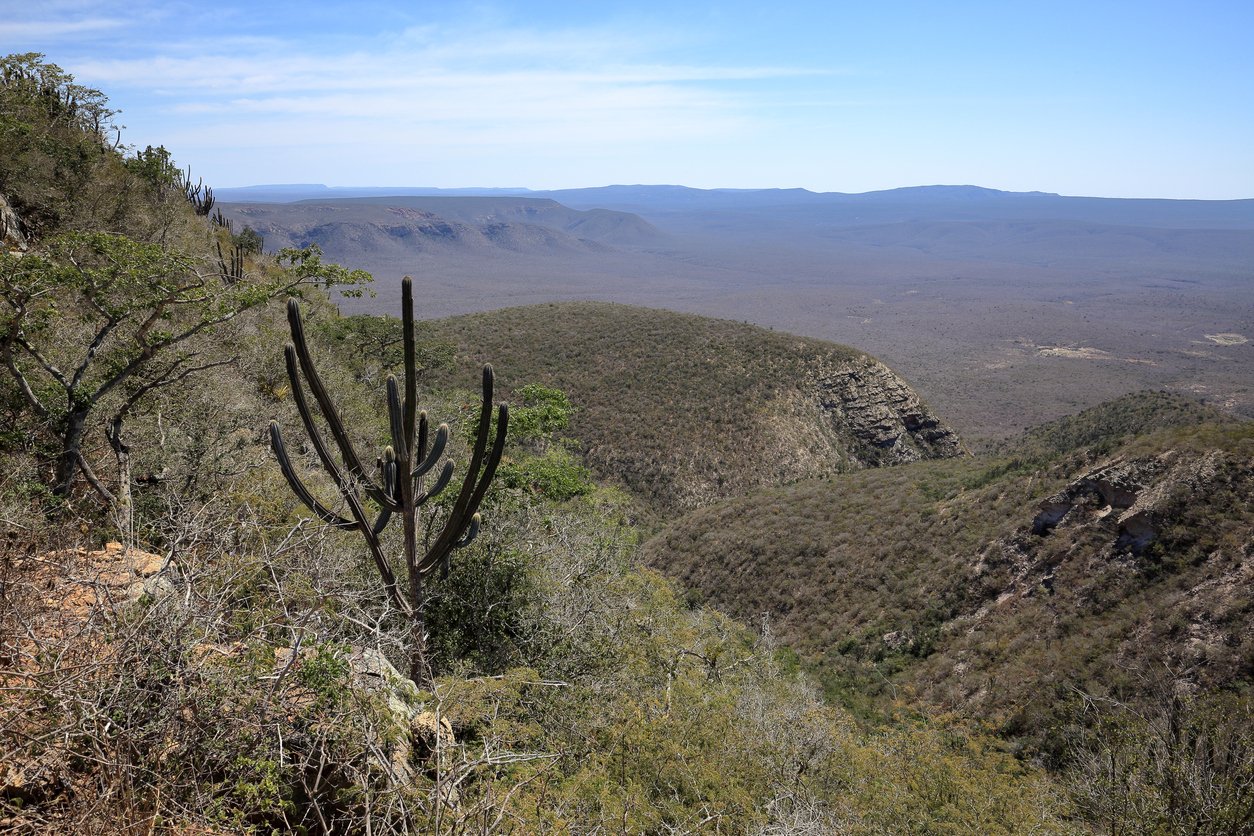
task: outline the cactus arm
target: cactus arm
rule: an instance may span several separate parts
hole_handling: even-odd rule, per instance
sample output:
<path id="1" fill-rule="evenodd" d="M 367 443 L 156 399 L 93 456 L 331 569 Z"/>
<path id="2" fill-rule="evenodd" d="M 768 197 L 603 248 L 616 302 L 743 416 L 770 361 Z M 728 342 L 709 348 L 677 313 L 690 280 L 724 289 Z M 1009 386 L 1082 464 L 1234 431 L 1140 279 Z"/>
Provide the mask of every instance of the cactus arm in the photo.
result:
<path id="1" fill-rule="evenodd" d="M 294 401 L 308 436 L 323 466 L 332 476 L 338 485 L 346 484 L 343 473 L 334 460 L 314 422 L 312 411 L 305 396 L 298 364 L 298 349 L 292 344 L 285 346 L 285 358 L 288 376 Z M 372 483 L 363 479 L 364 486 L 369 496 L 382 506 L 397 510 L 397 506 L 386 489 L 380 489 Z M 328 422 L 333 428 L 338 421 L 338 416 L 334 422 L 328 415 Z"/>
<path id="2" fill-rule="evenodd" d="M 494 377 L 491 365 L 485 365 L 483 376 L 483 402 L 480 418 L 479 431 L 470 463 L 458 497 L 442 531 L 419 565 L 419 572 L 428 572 L 437 564 L 446 559 L 466 531 L 493 478 L 503 452 L 508 426 L 508 407 L 504 404 L 499 407 L 496 436 L 490 454 L 486 451 L 488 435 L 491 429 L 492 395 Z M 486 467 L 483 461 L 487 455 Z M 480 477 L 481 466 L 484 472 Z"/>
<path id="3" fill-rule="evenodd" d="M 450 481 L 454 471 L 454 464 L 451 460 L 446 462 L 434 485 L 429 489 L 418 495 L 415 500 L 415 505 L 420 505 L 433 498 L 443 491 Z"/>
<path id="4" fill-rule="evenodd" d="M 441 424 L 432 443 L 430 452 L 414 471 L 413 478 L 418 479 L 430 471 L 438 461 L 446 447 L 450 432 L 447 424 Z"/>
<path id="5" fill-rule="evenodd" d="M 426 573 L 448 556 L 468 523 L 468 518 L 475 509 L 470 508 L 470 501 L 476 487 L 476 482 L 486 449 L 492 413 L 494 374 L 491 365 L 484 365 L 482 383 L 483 387 L 482 402 L 477 437 L 473 448 L 472 457 L 457 498 L 443 528 L 419 565 L 419 573 Z"/>
<path id="6" fill-rule="evenodd" d="M 320 433 L 313 421 L 312 413 L 304 394 L 304 388 L 301 382 L 295 348 L 289 343 L 285 348 L 286 367 L 294 401 L 308 436 L 323 466 L 339 484 L 343 481 L 338 466 L 331 456 Z"/>
<path id="7" fill-rule="evenodd" d="M 420 411 L 418 417 L 418 423 L 416 443 L 414 457 L 415 461 L 422 461 L 426 456 L 429 433 L 429 420 L 425 411 Z"/>
<path id="8" fill-rule="evenodd" d="M 397 586 L 395 577 L 387 563 L 382 551 L 378 536 L 391 513 L 386 507 L 380 512 L 380 521 L 376 521 L 375 526 L 370 525 L 360 502 L 353 492 L 341 486 L 341 493 L 352 513 L 353 521 L 340 517 L 317 501 L 300 480 L 291 464 L 277 421 L 272 421 L 270 425 L 272 448 L 280 464 L 280 468 L 292 489 L 308 508 L 326 522 L 339 528 L 360 531 L 366 541 L 389 595 L 404 612 L 408 613 L 409 609 Z"/>
<path id="9" fill-rule="evenodd" d="M 395 470 L 394 457 L 390 447 L 385 449 L 385 455 L 376 459 L 376 468 L 379 472 L 383 483 L 383 490 L 390 498 L 395 499 L 396 486 L 395 483 Z"/>
<path id="10" fill-rule="evenodd" d="M 454 544 L 454 548 L 462 548 L 470 544 L 479 534 L 481 525 L 481 514 L 475 513 L 471 518 L 468 530 L 465 535 Z"/>
<path id="11" fill-rule="evenodd" d="M 451 518 L 463 520 L 474 510 L 468 511 L 470 501 L 486 450 L 488 435 L 491 429 L 493 398 L 494 372 L 490 365 L 484 365 L 482 383 L 483 390 L 477 437 L 473 449 L 472 456 L 462 488 L 454 506 Z"/>
<path id="12" fill-rule="evenodd" d="M 389 375 L 386 382 L 390 427 L 396 459 L 401 462 L 407 462 L 409 458 L 410 442 L 407 438 L 397 382 L 395 376 Z"/>
<path id="13" fill-rule="evenodd" d="M 407 276 L 402 279 L 402 321 L 405 379 L 403 429 L 407 450 L 416 450 L 414 457 L 419 459 L 422 455 L 422 444 L 416 444 L 415 432 L 416 414 L 416 391 L 417 379 L 412 286 L 412 279 Z"/>
<path id="14" fill-rule="evenodd" d="M 497 430 L 492 450 L 489 455 L 482 474 L 477 483 L 469 505 L 470 514 L 476 513 L 495 475 L 496 470 L 503 455 L 507 432 L 509 415 L 508 406 L 503 404 L 498 407 Z"/>
<path id="15" fill-rule="evenodd" d="M 381 534 L 391 520 L 392 511 L 386 508 L 382 509 L 371 530 L 372 530 L 376 538 Z"/>
<path id="16" fill-rule="evenodd" d="M 339 417 L 339 413 L 327 392 L 314 366 L 305 338 L 297 300 L 293 298 L 288 301 L 287 312 L 293 347 L 299 361 L 300 368 L 337 444 L 349 473 L 366 485 L 371 484 Z M 382 491 L 376 488 L 376 492 L 381 495 Z M 371 492 L 372 498 L 378 498 Z"/>
<path id="17" fill-rule="evenodd" d="M 281 471 L 294 493 L 308 509 L 325 522 L 338 528 L 349 530 L 357 528 L 357 523 L 339 516 L 318 501 L 299 478 L 290 460 L 277 421 L 272 421 L 269 428 L 272 448 L 279 463 Z"/>

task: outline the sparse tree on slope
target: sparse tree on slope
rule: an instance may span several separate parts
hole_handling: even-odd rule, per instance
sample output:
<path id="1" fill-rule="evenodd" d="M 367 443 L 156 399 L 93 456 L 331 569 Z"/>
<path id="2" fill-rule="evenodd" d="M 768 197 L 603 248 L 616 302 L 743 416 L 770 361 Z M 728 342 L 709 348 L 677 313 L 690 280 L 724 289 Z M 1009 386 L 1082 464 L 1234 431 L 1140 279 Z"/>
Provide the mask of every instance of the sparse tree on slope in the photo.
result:
<path id="1" fill-rule="evenodd" d="M 181 382 L 189 375 L 226 361 L 219 357 L 209 357 L 189 347 L 193 339 L 274 298 L 286 296 L 305 283 L 353 284 L 369 280 L 368 274 L 322 263 L 317 249 L 284 251 L 282 267 L 269 268 L 261 278 L 244 282 L 230 281 L 217 270 L 186 254 L 106 233 L 72 233 L 55 239 L 39 251 L 21 255 L 0 254 L 0 362 L 27 405 L 42 421 L 43 434 L 55 441 L 55 468 L 49 485 L 56 496 L 68 496 L 80 472 L 110 501 L 117 500 L 94 475 L 82 452 L 90 421 L 108 396 L 118 394 L 122 403 L 108 423 L 116 451 L 122 422 L 133 407 L 152 390 Z"/>

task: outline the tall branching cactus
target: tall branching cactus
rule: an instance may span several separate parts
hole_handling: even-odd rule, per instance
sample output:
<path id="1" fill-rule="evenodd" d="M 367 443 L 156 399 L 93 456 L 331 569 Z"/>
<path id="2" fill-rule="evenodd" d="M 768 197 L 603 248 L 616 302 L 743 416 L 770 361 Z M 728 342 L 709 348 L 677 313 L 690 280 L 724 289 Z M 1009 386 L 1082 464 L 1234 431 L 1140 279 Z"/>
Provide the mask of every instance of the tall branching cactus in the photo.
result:
<path id="1" fill-rule="evenodd" d="M 469 544 L 480 531 L 479 509 L 502 456 L 508 425 L 508 406 L 499 405 L 491 447 L 494 377 L 491 365 L 484 365 L 478 431 L 461 487 L 439 530 L 427 526 L 421 551 L 419 547 L 419 517 L 424 505 L 440 494 L 451 482 L 456 466 L 448 459 L 437 469 L 449 438 L 449 427 L 442 423 L 432 435 L 426 413 L 417 411 L 415 350 L 412 281 L 407 276 L 402 283 L 402 314 L 404 357 L 404 383 L 399 385 L 394 375 L 386 380 L 391 443 L 376 460 L 372 473 L 364 466 L 311 360 L 296 299 L 288 301 L 288 318 L 293 341 L 285 347 L 286 365 L 294 400 L 308 436 L 323 466 L 335 481 L 348 512 L 346 517 L 319 501 L 299 477 L 289 456 L 277 421 L 270 424 L 271 445 L 293 493 L 318 517 L 334 527 L 361 533 L 390 600 L 409 619 L 411 644 L 410 677 L 421 684 L 430 684 L 432 674 L 427 657 L 423 582 L 436 566 L 447 566 L 453 551 Z M 395 515 L 401 518 L 407 587 L 403 592 L 381 541 L 381 534 Z M 315 406 L 326 425 L 340 456 L 334 458 L 314 419 Z M 372 521 L 363 500 L 368 498 L 379 510 Z M 311 405 L 305 395 L 306 384 L 315 404 Z"/>
<path id="2" fill-rule="evenodd" d="M 193 185 L 190 180 L 191 173 L 190 166 L 185 172 L 179 171 L 178 176 L 178 182 L 184 193 L 186 199 L 198 216 L 209 216 L 213 208 L 215 201 L 212 188 L 205 186 L 202 179 L 198 179 L 197 184 Z"/>

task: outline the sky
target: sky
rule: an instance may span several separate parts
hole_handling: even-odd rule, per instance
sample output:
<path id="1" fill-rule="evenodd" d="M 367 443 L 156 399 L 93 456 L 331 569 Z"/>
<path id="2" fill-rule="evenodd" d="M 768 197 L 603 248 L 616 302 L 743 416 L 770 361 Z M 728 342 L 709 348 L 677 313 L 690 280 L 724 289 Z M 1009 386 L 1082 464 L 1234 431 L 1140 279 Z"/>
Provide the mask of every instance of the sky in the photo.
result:
<path id="1" fill-rule="evenodd" d="M 368 186 L 576 188 L 614 184 L 679 184 L 702 188 L 789 188 L 849 192 L 935 184 L 970 184 L 1007 190 L 1118 197 L 1254 199 L 1254 1 L 1196 0 L 1184 2 L 1084 0 L 740 2 L 582 0 L 578 2 L 431 2 L 215 0 L 0 0 L 0 55 L 35 51 L 109 97 L 130 146 L 162 145 L 213 187 L 285 183 Z"/>

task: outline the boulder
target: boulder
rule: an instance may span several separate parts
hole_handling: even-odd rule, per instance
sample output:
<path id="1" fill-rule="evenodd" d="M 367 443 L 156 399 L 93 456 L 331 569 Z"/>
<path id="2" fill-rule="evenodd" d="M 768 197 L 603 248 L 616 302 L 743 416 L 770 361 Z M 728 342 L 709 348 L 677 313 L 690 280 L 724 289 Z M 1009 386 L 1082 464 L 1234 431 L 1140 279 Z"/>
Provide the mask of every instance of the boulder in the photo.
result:
<path id="1" fill-rule="evenodd" d="M 7 252 L 25 252 L 28 248 L 28 242 L 22 231 L 21 221 L 3 195 L 0 195 L 0 241 Z"/>

